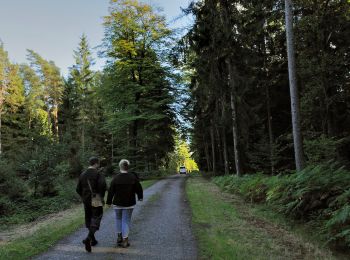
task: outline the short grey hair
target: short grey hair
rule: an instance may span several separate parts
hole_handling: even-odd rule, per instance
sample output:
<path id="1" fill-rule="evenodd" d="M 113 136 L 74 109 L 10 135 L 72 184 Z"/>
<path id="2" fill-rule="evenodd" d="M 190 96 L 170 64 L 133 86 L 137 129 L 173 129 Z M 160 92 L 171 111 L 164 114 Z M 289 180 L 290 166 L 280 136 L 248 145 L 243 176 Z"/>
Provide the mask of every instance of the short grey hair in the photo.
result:
<path id="1" fill-rule="evenodd" d="M 120 170 L 127 170 L 130 164 L 130 162 L 128 160 L 124 159 L 123 159 L 119 162 L 119 166 Z"/>

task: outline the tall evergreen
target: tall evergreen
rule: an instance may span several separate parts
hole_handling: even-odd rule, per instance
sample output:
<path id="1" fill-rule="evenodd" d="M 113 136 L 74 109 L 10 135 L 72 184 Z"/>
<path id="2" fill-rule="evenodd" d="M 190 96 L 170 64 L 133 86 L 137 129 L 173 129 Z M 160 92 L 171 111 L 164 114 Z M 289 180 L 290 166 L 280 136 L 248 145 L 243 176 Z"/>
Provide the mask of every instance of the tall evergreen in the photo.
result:
<path id="1" fill-rule="evenodd" d="M 20 69 L 22 78 L 24 83 L 26 96 L 25 103 L 25 107 L 28 123 L 27 127 L 31 136 L 33 140 L 37 138 L 37 136 L 43 135 L 44 136 L 49 136 L 49 132 L 48 117 L 45 106 L 44 97 L 44 88 L 40 79 L 40 78 L 32 68 L 28 64 L 23 64 Z"/>
<path id="2" fill-rule="evenodd" d="M 20 76 L 19 67 L 20 66 L 10 63 L 7 53 L 4 49 L 4 47 L 1 43 L 0 48 L 0 120 L 0 155 L 3 151 L 6 153 L 12 153 L 14 156 L 18 151 L 19 147 L 25 143 L 25 132 L 23 128 L 25 127 L 24 106 L 25 97 L 23 81 Z"/>
<path id="3" fill-rule="evenodd" d="M 40 79 L 41 85 L 43 88 L 43 101 L 44 101 L 47 114 L 48 127 L 48 132 L 54 136 L 58 139 L 59 135 L 59 123 L 58 114 L 59 106 L 62 101 L 63 89 L 64 83 L 62 77 L 61 77 L 59 68 L 55 65 L 53 61 L 48 61 L 44 59 L 37 53 L 31 50 L 28 50 L 28 59 L 32 68 L 36 73 Z"/>
<path id="4" fill-rule="evenodd" d="M 84 35 L 81 36 L 79 44 L 78 49 L 74 52 L 75 64 L 70 70 L 70 76 L 69 82 L 67 87 L 71 89 L 68 94 L 67 98 L 69 99 L 70 103 L 70 108 L 71 112 L 70 117 L 66 120 L 70 120 L 69 124 L 74 124 L 78 131 L 79 132 L 74 134 L 77 138 L 79 136 L 81 140 L 81 146 L 83 157 L 85 157 L 87 124 L 92 123 L 91 119 L 91 110 L 92 102 L 91 98 L 92 94 L 92 88 L 94 73 L 91 68 L 93 64 L 93 60 L 91 56 L 91 51 L 87 41 L 87 37 Z"/>
<path id="5" fill-rule="evenodd" d="M 183 59 L 192 70 L 190 89 L 191 97 L 189 108 L 193 126 L 193 142 L 200 168 L 220 173 L 261 171 L 275 173 L 294 168 L 291 110 L 288 85 L 288 66 L 285 19 L 285 6 L 282 1 L 242 1 L 207 0 L 192 3 L 186 11 L 196 16 L 194 26 L 182 40 L 177 50 L 186 54 L 176 56 Z M 349 63 L 348 47 L 349 31 L 349 12 L 350 4 L 343 1 L 317 1 L 313 3 L 303 0 L 294 2 L 294 17 L 296 52 L 297 59 L 296 66 L 297 81 L 300 85 L 301 115 L 302 115 L 301 128 L 305 135 L 304 144 L 307 164 L 321 162 L 323 158 L 340 160 L 347 165 L 350 158 L 343 153 L 349 147 L 348 134 L 344 127 L 349 125 L 346 109 L 349 99 L 345 66 Z"/>

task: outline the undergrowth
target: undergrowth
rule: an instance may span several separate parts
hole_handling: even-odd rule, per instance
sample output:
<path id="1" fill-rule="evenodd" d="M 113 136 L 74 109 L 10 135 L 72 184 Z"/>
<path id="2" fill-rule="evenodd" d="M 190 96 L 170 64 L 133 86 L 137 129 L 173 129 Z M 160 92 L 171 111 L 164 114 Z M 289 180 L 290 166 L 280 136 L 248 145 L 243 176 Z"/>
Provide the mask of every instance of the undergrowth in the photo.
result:
<path id="1" fill-rule="evenodd" d="M 10 225 L 17 224 L 27 223 L 35 220 L 48 214 L 64 210 L 70 207 L 74 204 L 78 204 L 81 200 L 75 190 L 76 184 L 76 180 L 66 180 L 64 184 L 60 185 L 59 184 L 57 196 L 49 197 L 42 197 L 36 198 L 32 196 L 25 196 L 19 199 L 7 201 L 8 205 L 7 212 L 0 217 L 0 228 L 4 229 Z"/>
<path id="2" fill-rule="evenodd" d="M 330 163 L 314 166 L 309 166 L 302 171 L 294 174 L 273 176 L 265 175 L 260 173 L 256 174 L 246 175 L 239 177 L 232 175 L 217 177 L 213 178 L 213 181 L 226 192 L 242 194 L 248 201 L 259 203 L 268 203 L 282 213 L 289 217 L 318 227 L 319 234 L 331 245 L 339 248 L 350 249 L 350 172 L 342 167 L 335 163 Z"/>

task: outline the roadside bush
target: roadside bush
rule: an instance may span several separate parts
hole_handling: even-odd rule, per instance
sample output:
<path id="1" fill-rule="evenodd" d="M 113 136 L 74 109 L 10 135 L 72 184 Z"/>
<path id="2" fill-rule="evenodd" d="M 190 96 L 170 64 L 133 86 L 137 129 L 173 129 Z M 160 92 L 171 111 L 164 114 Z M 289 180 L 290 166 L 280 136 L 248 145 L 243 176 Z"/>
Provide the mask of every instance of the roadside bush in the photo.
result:
<path id="1" fill-rule="evenodd" d="M 25 186 L 23 181 L 17 176 L 15 166 L 10 163 L 6 160 L 2 159 L 0 159 L 0 193 L 1 195 L 9 197 L 10 199 L 14 199 L 18 198 L 22 196 L 26 190 L 26 186 Z"/>
<path id="2" fill-rule="evenodd" d="M 256 174 L 251 174 L 245 175 L 241 177 L 237 177 L 236 175 L 229 175 L 217 177 L 214 178 L 213 181 L 226 192 L 235 193 L 239 193 L 244 194 L 245 198 L 250 200 L 252 202 L 266 202 L 267 195 L 269 190 L 274 184 L 277 180 L 277 176 L 270 177 L 261 173 Z"/>
<path id="3" fill-rule="evenodd" d="M 7 227 L 12 224 L 26 223 L 34 220 L 46 214 L 63 210 L 81 201 L 75 190 L 77 179 L 71 179 L 72 175 L 72 164 L 69 159 L 71 154 L 66 152 L 68 145 L 64 143 L 57 143 L 42 137 L 31 147 L 23 147 L 23 152 L 19 154 L 16 161 L 5 158 L 0 158 L 0 228 Z"/>
<path id="4" fill-rule="evenodd" d="M 343 140 L 342 139 L 338 140 L 321 135 L 321 136 L 317 138 L 313 138 L 309 140 L 304 140 L 306 156 L 309 164 L 315 164 L 326 161 L 335 160 L 337 159 L 337 148 L 341 145 Z"/>
<path id="5" fill-rule="evenodd" d="M 338 197 L 342 195 L 346 190 L 350 188 L 350 173 L 346 170 L 335 163 L 331 163 L 327 165 L 326 164 L 308 167 L 299 173 L 282 177 L 287 180 L 277 184 L 277 193 L 275 190 L 274 194 L 270 194 L 269 201 L 278 206 L 281 211 L 298 219 L 304 219 L 308 220 L 316 217 L 321 218 L 330 214 L 325 209 L 339 209 L 342 205 L 336 202 Z"/>
<path id="6" fill-rule="evenodd" d="M 329 242 L 334 242 L 338 245 L 350 247 L 350 172 L 341 167 L 336 163 L 331 163 L 307 167 L 302 171 L 294 174 L 274 176 L 269 176 L 261 174 L 246 175 L 242 177 L 232 176 L 213 177 L 213 182 L 215 183 L 225 191 L 230 192 L 239 193 L 252 202 L 263 202 L 268 203 L 285 215 L 306 222 L 315 222 L 320 223 L 322 227 L 320 231 L 327 236 Z"/>
<path id="7" fill-rule="evenodd" d="M 21 197 L 22 197 L 27 190 L 25 183 L 16 175 L 16 171 L 14 166 L 5 159 L 1 158 L 0 161 L 0 215 L 7 215 L 11 213 L 12 209 L 12 201 Z"/>
<path id="8" fill-rule="evenodd" d="M 21 170 L 26 177 L 30 186 L 33 190 L 34 197 L 46 197 L 55 196 L 58 194 L 57 187 L 57 179 L 60 175 L 64 174 L 67 178 L 69 174 L 69 166 L 65 163 L 66 155 L 65 151 L 66 147 L 62 144 L 53 143 L 49 141 L 45 142 L 43 140 L 42 147 L 38 147 L 31 153 L 28 156 L 21 166 Z"/>
<path id="9" fill-rule="evenodd" d="M 166 177 L 167 176 L 172 175 L 175 173 L 170 170 L 164 169 L 158 169 L 160 170 L 156 170 L 147 172 L 148 171 L 140 172 L 135 172 L 140 179 L 142 180 L 156 178 Z"/>
<path id="10" fill-rule="evenodd" d="M 262 174 L 259 173 L 255 175 L 247 175 L 245 181 L 242 182 L 240 186 L 240 193 L 245 194 L 248 199 L 252 202 L 262 202 L 266 201 L 266 196 L 268 188 L 267 177 Z"/>
<path id="11" fill-rule="evenodd" d="M 209 179 L 218 175 L 214 174 L 216 173 L 211 171 L 207 171 L 205 172 L 201 172 L 201 176 L 204 178 Z"/>
<path id="12" fill-rule="evenodd" d="M 324 232 L 328 233 L 328 237 L 330 242 L 334 242 L 338 244 L 338 246 L 346 246 L 350 248 L 350 207 L 349 203 L 347 203 L 337 210 L 331 213 L 331 217 L 326 223 Z M 350 199 L 350 196 L 348 196 L 348 199 Z"/>

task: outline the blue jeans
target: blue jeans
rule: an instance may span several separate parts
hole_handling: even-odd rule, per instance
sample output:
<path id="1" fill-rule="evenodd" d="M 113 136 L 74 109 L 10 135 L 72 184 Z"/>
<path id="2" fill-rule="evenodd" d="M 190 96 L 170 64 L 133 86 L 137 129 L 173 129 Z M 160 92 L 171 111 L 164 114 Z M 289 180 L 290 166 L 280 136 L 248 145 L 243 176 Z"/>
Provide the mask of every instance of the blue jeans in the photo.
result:
<path id="1" fill-rule="evenodd" d="M 122 233 L 122 237 L 125 238 L 127 238 L 129 234 L 131 218 L 133 210 L 133 208 L 129 209 L 114 209 L 116 216 L 116 227 L 117 233 Z"/>

